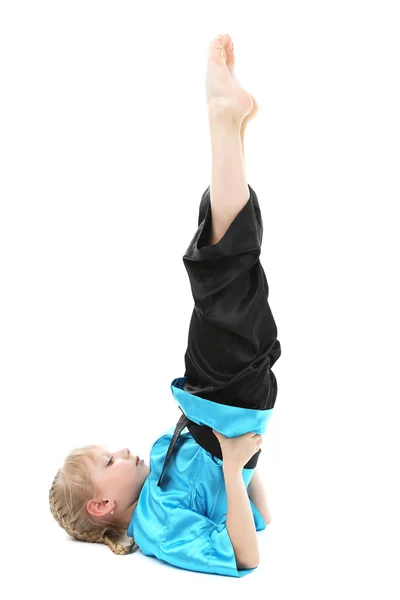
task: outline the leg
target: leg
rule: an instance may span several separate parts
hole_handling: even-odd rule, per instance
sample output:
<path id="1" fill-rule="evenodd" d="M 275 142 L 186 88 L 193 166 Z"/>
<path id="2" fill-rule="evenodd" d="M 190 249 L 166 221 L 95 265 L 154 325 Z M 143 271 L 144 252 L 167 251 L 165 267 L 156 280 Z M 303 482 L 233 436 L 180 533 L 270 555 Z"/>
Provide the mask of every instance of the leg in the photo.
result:
<path id="1" fill-rule="evenodd" d="M 241 140 L 241 124 L 233 121 L 228 111 L 225 117 L 220 111 L 216 119 L 213 113 L 214 107 L 209 112 L 209 122 L 211 139 L 212 161 L 212 172 L 210 192 L 211 196 L 212 228 L 212 234 L 210 244 L 215 244 L 223 237 L 229 226 L 248 201 L 250 196 L 249 190 L 246 179 Z"/>
<path id="2" fill-rule="evenodd" d="M 238 154 L 237 124 L 232 125 L 229 116 L 225 123 L 213 119 L 213 115 L 209 113 L 209 122 L 211 138 L 212 160 L 211 202 L 214 203 L 213 214 L 217 212 L 218 200 L 215 202 L 214 196 L 228 198 L 228 208 L 235 214 L 227 219 L 228 226 L 244 205 L 243 198 L 243 184 L 247 179 L 246 172 L 244 146 L 244 136 L 247 125 L 259 109 L 253 97 L 253 108 L 250 114 L 245 117 L 240 125 L 240 142 L 241 160 Z M 212 235 L 210 243 L 215 244 L 220 240 L 228 227 L 223 225 L 220 233 L 214 221 Z M 232 200 L 226 185 L 226 181 L 230 183 L 229 187 L 234 189 L 234 195 L 238 198 Z M 250 199 L 246 182 L 244 194 Z M 223 194 L 218 194 L 223 186 L 225 188 Z M 239 188 L 235 187 L 238 180 Z"/>
<path id="3" fill-rule="evenodd" d="M 230 36 L 220 36 L 209 45 L 209 56 L 206 80 L 206 90 L 211 140 L 212 160 L 212 173 L 210 190 L 213 222 L 212 228 L 211 245 L 216 244 L 223 236 L 232 222 L 248 201 L 250 197 L 249 190 L 246 180 L 244 158 L 242 148 L 242 123 L 245 117 L 251 113 L 253 108 L 252 97 L 241 87 L 228 68 L 227 61 L 228 55 L 232 60 L 233 51 L 226 52 L 224 48 L 230 47 Z"/>
<path id="4" fill-rule="evenodd" d="M 207 76 L 207 95 L 212 157 L 212 171 L 211 184 L 202 197 L 199 213 L 198 228 L 183 258 L 189 277 L 195 305 L 189 329 L 188 347 L 185 357 L 186 375 L 185 391 L 219 403 L 262 409 L 273 408 L 277 390 L 276 380 L 270 368 L 280 355 L 280 345 L 277 339 L 277 329 L 268 301 L 268 284 L 259 259 L 263 233 L 261 213 L 256 194 L 246 181 L 242 141 L 245 127 L 254 108 L 251 98 L 232 77 L 223 59 L 221 42 L 215 41 L 210 44 L 209 65 Z"/>

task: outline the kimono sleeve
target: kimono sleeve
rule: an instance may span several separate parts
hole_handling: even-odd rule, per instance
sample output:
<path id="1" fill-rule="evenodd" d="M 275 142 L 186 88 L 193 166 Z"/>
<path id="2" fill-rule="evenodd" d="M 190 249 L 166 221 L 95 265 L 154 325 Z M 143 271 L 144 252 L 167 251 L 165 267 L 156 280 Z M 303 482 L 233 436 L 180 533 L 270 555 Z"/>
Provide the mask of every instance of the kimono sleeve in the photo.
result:
<path id="1" fill-rule="evenodd" d="M 225 523 L 215 523 L 207 517 L 187 508 L 178 507 L 173 509 L 159 545 L 159 558 L 177 567 L 194 571 L 238 577 L 246 575 L 255 569 L 237 569 L 234 551 Z"/>

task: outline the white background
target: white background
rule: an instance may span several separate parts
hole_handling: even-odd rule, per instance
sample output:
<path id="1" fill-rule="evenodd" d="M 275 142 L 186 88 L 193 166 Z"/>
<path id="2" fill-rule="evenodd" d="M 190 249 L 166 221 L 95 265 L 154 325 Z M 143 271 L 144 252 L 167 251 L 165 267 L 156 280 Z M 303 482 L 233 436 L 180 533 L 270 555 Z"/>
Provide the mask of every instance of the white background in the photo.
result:
<path id="1" fill-rule="evenodd" d="M 4 585 L 8 598 L 107 598 L 218 594 L 260 594 L 273 600 L 301 598 L 399 598 L 399 496 L 396 489 L 399 467 L 399 247 L 398 243 L 399 165 L 399 3 L 384 1 L 160 2 L 2 1 L 0 10 L 1 196 L 0 228 L 1 508 Z M 278 382 L 278 396 L 259 460 L 271 506 L 272 522 L 258 537 L 262 561 L 257 570 L 241 579 L 183 571 L 142 555 L 116 556 L 105 545 L 74 542 L 55 522 L 48 507 L 48 490 L 69 449 L 92 443 L 104 444 L 112 451 L 127 446 L 148 461 L 151 442 L 181 416 L 169 387 L 173 379 L 184 375 L 184 356 L 193 301 L 182 257 L 196 231 L 200 198 L 211 178 L 211 155 L 204 86 L 209 42 L 219 33 L 230 33 L 235 45 L 237 74 L 241 85 L 259 101 L 260 115 L 248 126 L 245 145 L 248 182 L 258 195 L 264 221 L 262 261 L 270 287 L 270 300 L 283 352 L 274 369 Z"/>

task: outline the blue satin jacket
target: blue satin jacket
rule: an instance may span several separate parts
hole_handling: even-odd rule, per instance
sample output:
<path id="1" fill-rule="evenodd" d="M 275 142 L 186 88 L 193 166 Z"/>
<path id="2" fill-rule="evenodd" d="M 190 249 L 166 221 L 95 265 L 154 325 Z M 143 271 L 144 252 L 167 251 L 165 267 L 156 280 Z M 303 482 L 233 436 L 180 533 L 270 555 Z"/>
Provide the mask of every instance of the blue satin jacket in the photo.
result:
<path id="1" fill-rule="evenodd" d="M 232 545 L 226 526 L 228 503 L 221 460 L 203 449 L 194 439 L 186 427 L 180 435 L 163 476 L 163 487 L 157 486 L 166 454 L 176 425 L 166 430 L 152 445 L 150 451 L 150 472 L 144 484 L 126 534 L 133 538 L 143 554 L 155 557 L 177 567 L 200 572 L 238 577 L 246 575 L 255 569 L 238 570 Z M 255 410 L 214 403 L 181 389 L 184 378 L 177 378 L 170 384 L 174 398 L 188 418 L 201 425 L 208 425 L 229 438 L 252 431 L 263 435 L 272 410 Z M 257 532 L 266 529 L 267 525 L 253 502 L 249 499 Z M 242 474 L 245 485 L 249 484 L 255 469 L 243 469 Z"/>

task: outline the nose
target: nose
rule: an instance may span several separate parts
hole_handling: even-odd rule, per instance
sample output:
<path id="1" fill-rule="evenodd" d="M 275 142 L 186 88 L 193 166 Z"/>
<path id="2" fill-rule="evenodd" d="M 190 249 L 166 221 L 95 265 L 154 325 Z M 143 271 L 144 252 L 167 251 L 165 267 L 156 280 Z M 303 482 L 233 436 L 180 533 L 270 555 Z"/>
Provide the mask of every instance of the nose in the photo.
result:
<path id="1" fill-rule="evenodd" d="M 124 448 L 117 453 L 122 457 L 130 458 L 131 454 L 129 448 Z"/>

